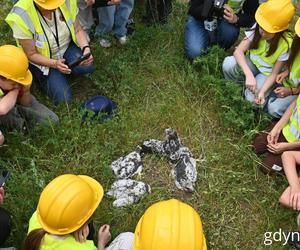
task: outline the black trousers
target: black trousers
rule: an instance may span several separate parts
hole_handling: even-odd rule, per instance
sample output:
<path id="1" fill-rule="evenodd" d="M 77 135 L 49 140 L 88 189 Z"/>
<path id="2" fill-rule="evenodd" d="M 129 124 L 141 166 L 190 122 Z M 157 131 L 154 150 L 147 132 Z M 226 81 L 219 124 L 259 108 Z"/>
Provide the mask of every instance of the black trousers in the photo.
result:
<path id="1" fill-rule="evenodd" d="M 0 246 L 2 246 L 9 235 L 11 230 L 11 218 L 9 213 L 4 209 L 0 207 Z"/>

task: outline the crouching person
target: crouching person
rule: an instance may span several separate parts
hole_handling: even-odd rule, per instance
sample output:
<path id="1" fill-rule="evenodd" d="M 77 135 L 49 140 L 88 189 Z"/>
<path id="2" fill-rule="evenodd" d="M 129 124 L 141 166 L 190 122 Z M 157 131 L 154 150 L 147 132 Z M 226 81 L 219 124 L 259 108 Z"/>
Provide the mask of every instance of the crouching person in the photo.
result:
<path id="1" fill-rule="evenodd" d="M 21 131 L 25 128 L 32 127 L 37 124 L 44 124 L 49 122 L 58 123 L 59 121 L 58 116 L 42 104 L 37 101 L 35 97 L 31 95 L 30 90 L 32 79 L 32 75 L 28 68 L 28 60 L 22 49 L 11 45 L 0 46 L 0 126 L 10 129 L 16 129 Z"/>

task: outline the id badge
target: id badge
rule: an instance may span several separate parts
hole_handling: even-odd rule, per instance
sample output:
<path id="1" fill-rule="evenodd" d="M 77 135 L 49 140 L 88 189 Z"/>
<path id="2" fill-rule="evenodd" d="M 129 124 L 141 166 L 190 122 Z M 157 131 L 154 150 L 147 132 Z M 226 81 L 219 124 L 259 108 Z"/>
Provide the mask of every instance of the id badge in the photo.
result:
<path id="1" fill-rule="evenodd" d="M 217 21 L 218 20 L 214 19 L 210 21 L 206 20 L 204 21 L 204 25 L 205 29 L 209 31 L 212 31 L 216 30 L 217 26 Z"/>

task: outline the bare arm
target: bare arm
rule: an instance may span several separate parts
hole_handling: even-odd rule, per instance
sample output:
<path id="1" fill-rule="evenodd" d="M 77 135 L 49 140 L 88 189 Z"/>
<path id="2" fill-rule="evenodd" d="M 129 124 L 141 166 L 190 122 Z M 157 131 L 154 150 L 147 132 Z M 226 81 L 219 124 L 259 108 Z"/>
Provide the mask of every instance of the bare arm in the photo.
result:
<path id="1" fill-rule="evenodd" d="M 240 43 L 233 54 L 237 62 L 241 68 L 244 73 L 246 78 L 245 83 L 246 87 L 252 91 L 254 93 L 256 89 L 256 80 L 252 72 L 247 63 L 247 62 L 245 54 L 246 52 L 250 47 L 251 42 L 246 36 Z"/>
<path id="2" fill-rule="evenodd" d="M 294 100 L 287 109 L 281 118 L 276 124 L 270 132 L 267 137 L 268 144 L 276 144 L 278 140 L 280 133 L 285 125 L 287 124 L 293 112 L 294 108 L 296 104 L 296 100 Z"/>
<path id="3" fill-rule="evenodd" d="M 0 99 L 0 115 L 6 115 L 15 105 L 17 100 L 18 92 L 19 94 L 19 89 L 17 88 L 8 92 L 5 96 Z"/>
<path id="4" fill-rule="evenodd" d="M 81 49 L 86 46 L 89 46 L 89 42 L 88 44 L 86 33 L 82 28 L 79 21 L 78 16 L 75 21 L 75 28 L 76 36 L 78 44 L 79 45 Z M 81 64 L 88 65 L 92 63 L 93 61 L 93 56 L 91 55 L 90 57 L 81 63 Z M 83 52 L 84 55 L 91 52 L 90 48 L 85 48 Z"/>
<path id="5" fill-rule="evenodd" d="M 20 39 L 20 43 L 29 60 L 34 63 L 38 65 L 54 68 L 56 68 L 56 60 L 54 59 L 48 58 L 38 53 L 35 47 L 35 41 L 32 39 Z"/>
<path id="6" fill-rule="evenodd" d="M 65 63 L 64 65 L 64 59 L 55 60 L 55 59 L 48 58 L 38 53 L 38 52 L 35 47 L 35 41 L 32 39 L 20 39 L 20 43 L 29 60 L 34 63 L 38 65 L 44 66 L 57 69 L 61 72 L 65 74 L 69 74 L 72 72 L 71 71 Z"/>

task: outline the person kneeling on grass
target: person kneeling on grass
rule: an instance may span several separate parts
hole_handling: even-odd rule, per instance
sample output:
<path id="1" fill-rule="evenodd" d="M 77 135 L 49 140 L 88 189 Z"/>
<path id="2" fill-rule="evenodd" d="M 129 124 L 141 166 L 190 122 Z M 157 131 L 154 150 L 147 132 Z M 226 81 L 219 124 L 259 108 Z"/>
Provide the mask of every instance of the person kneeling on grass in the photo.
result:
<path id="1" fill-rule="evenodd" d="M 287 109 L 279 121 L 268 130 L 268 133 L 264 132 L 258 135 L 255 139 L 253 143 L 254 150 L 258 154 L 265 154 L 265 158 L 262 165 L 261 170 L 266 173 L 270 173 L 282 170 L 282 165 L 281 156 L 283 152 L 288 151 L 300 151 L 300 96 L 298 96 L 297 100 L 294 100 Z"/>
<path id="2" fill-rule="evenodd" d="M 31 95 L 30 90 L 32 79 L 32 75 L 28 68 L 28 60 L 22 49 L 11 45 L 0 46 L 0 126 L 9 128 L 10 129 L 17 129 L 21 131 L 28 127 L 32 127 L 36 124 L 46 123 L 50 121 L 57 124 L 59 121 L 58 116 L 45 106 L 37 101 L 35 97 Z"/>
<path id="3" fill-rule="evenodd" d="M 91 177 L 84 175 L 65 174 L 55 178 L 43 190 L 39 199 L 37 209 L 32 216 L 29 222 L 28 234 L 25 243 L 25 250 L 108 250 L 132 250 L 131 246 L 126 245 L 128 240 L 123 239 L 127 237 L 126 233 L 120 234 L 111 244 L 107 249 L 105 246 L 110 240 L 111 236 L 109 230 L 109 225 L 103 225 L 98 232 L 98 247 L 95 246 L 93 240 L 93 233 L 94 229 L 91 220 L 93 214 L 102 200 L 104 192 L 101 184 Z"/>

